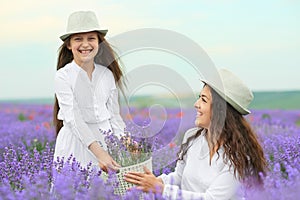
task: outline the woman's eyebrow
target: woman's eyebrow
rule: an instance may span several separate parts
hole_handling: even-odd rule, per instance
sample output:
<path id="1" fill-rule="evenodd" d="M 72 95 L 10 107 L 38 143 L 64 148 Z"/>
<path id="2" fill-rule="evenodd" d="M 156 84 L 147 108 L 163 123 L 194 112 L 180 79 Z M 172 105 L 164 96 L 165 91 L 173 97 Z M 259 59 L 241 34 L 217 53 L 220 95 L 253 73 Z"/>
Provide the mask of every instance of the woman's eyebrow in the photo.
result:
<path id="1" fill-rule="evenodd" d="M 200 94 L 200 96 L 208 99 L 210 98 L 204 94 Z"/>

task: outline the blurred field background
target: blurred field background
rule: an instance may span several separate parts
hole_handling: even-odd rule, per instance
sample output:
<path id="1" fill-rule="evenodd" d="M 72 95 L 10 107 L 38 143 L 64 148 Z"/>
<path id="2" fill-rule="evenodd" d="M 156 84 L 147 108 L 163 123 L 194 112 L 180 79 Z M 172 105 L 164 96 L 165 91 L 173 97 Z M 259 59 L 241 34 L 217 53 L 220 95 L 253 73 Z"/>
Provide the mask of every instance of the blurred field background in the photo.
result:
<path id="1" fill-rule="evenodd" d="M 0 101 L 0 199 L 121 199 L 125 198 L 114 194 L 114 184 L 110 182 L 105 182 L 99 177 L 99 173 L 94 171 L 90 168 L 82 169 L 72 157 L 62 160 L 57 159 L 53 164 L 53 154 L 55 143 L 55 135 L 52 121 L 53 99 L 46 98 L 44 99 L 30 99 L 4 100 Z M 264 180 L 264 190 L 256 190 L 252 188 L 241 188 L 246 200 L 280 200 L 299 199 L 300 175 L 300 91 L 284 92 L 254 92 L 255 99 L 251 105 L 251 114 L 246 116 L 261 141 L 270 170 Z M 147 140 L 152 141 L 153 159 L 153 174 L 158 175 L 173 172 L 176 162 L 176 154 L 179 149 L 185 131 L 194 126 L 195 115 L 196 111 L 192 108 L 197 95 L 175 98 L 162 95 L 154 95 L 150 96 L 133 96 L 128 99 L 128 108 L 124 98 L 121 96 L 121 106 L 122 116 L 130 131 L 137 136 L 148 134 Z M 125 199 L 137 199 L 139 193 L 134 190 L 127 192 Z M 55 184 L 55 194 L 51 188 L 53 180 Z"/>
<path id="2" fill-rule="evenodd" d="M 285 110 L 300 109 L 300 91 L 268 91 L 264 92 L 260 91 L 261 92 L 253 92 L 254 96 L 254 100 L 250 105 L 250 109 L 283 109 Z M 126 100 L 123 96 L 120 96 L 120 101 L 121 107 L 126 106 L 126 102 L 129 102 L 129 105 L 133 107 L 143 108 L 148 107 L 152 105 L 159 104 L 166 107 L 182 107 L 187 108 L 192 107 L 196 99 L 197 95 L 196 93 L 195 96 L 191 95 L 192 96 L 181 96 L 176 99 L 176 98 L 164 95 L 139 96 L 135 96 L 131 97 Z M 54 100 L 51 98 L 35 98 L 31 99 L 0 99 L 0 103 L 14 103 L 37 104 L 53 104 Z"/>

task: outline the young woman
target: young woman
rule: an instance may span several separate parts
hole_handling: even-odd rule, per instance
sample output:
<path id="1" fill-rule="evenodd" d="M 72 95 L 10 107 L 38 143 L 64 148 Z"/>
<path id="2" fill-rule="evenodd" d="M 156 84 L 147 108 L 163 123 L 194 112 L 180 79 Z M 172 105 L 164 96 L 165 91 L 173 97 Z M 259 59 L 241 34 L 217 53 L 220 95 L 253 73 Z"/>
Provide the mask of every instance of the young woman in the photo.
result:
<path id="1" fill-rule="evenodd" d="M 118 87 L 122 87 L 121 80 L 122 76 L 122 72 L 112 49 L 104 37 L 108 30 L 100 28 L 96 15 L 90 11 L 79 11 L 71 14 L 68 19 L 67 32 L 60 37 L 63 43 L 59 50 L 57 70 L 55 77 L 55 90 L 56 100 L 54 108 L 54 123 L 56 127 L 57 138 L 54 156 L 54 161 L 58 157 L 67 159 L 71 155 L 84 166 L 92 162 L 93 165 L 98 165 L 105 171 L 119 167 L 107 152 L 102 131 L 112 131 L 115 135 L 120 136 L 123 134 L 125 125 L 120 115 L 118 99 Z"/>
<path id="2" fill-rule="evenodd" d="M 248 107 L 253 98 L 252 93 L 243 82 L 230 71 L 222 69 L 218 71 L 222 81 L 221 86 L 217 80 L 202 80 L 205 84 L 194 106 L 197 112 L 195 123 L 196 127 L 191 129 L 186 132 L 178 155 L 178 159 L 175 171 L 167 175 L 163 174 L 156 178 L 149 170 L 145 168 L 145 173 L 139 173 L 131 172 L 125 175 L 125 180 L 137 185 L 138 189 L 160 193 L 168 199 L 199 199 L 208 200 L 212 199 L 225 200 L 239 198 L 235 195 L 241 182 L 249 178 L 257 183 L 261 182 L 261 174 L 265 173 L 266 165 L 263 150 L 258 141 L 255 134 L 246 120 L 243 116 L 250 113 Z"/>

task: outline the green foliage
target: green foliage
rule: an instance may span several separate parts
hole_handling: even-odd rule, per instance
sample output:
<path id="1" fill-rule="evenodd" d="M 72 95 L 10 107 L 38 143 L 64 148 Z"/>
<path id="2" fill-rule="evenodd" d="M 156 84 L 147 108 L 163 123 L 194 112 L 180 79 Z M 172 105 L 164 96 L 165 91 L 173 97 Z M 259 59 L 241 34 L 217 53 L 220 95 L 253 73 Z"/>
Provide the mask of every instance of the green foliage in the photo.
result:
<path id="1" fill-rule="evenodd" d="M 271 92 L 254 92 L 254 99 L 252 103 L 250 105 L 250 109 L 300 109 L 300 91 L 283 91 L 273 92 L 269 91 Z"/>
<path id="2" fill-rule="evenodd" d="M 271 91 L 257 92 L 253 91 L 254 99 L 250 105 L 250 109 L 300 109 L 300 91 Z M 127 106 L 127 102 L 131 107 L 147 108 L 152 105 L 157 104 L 163 105 L 165 107 L 179 107 L 177 106 L 186 107 L 191 107 L 196 100 L 197 95 L 193 94 L 176 96 L 176 97 L 168 95 L 164 95 L 158 94 L 160 95 L 135 95 L 126 100 L 121 95 L 120 102 L 122 106 Z M 41 104 L 52 104 L 54 100 L 51 98 L 47 98 L 43 99 L 29 99 L 7 100 L 0 100 L 0 102 L 20 103 Z"/>
<path id="3" fill-rule="evenodd" d="M 280 170 L 282 174 L 282 177 L 286 179 L 288 178 L 288 171 L 287 173 L 286 168 L 283 163 L 280 163 Z"/>
<path id="4" fill-rule="evenodd" d="M 49 143 L 50 147 L 53 147 L 54 149 L 55 141 L 50 142 L 50 143 L 46 140 L 43 141 L 43 142 L 36 139 L 35 139 L 29 144 L 27 144 L 27 143 L 24 139 L 23 142 L 25 146 L 27 151 L 31 152 L 33 155 L 34 149 L 41 154 L 46 148 L 47 143 Z"/>
<path id="5" fill-rule="evenodd" d="M 265 113 L 265 114 L 262 115 L 262 119 L 271 119 L 271 116 L 270 115 Z"/>
<path id="6" fill-rule="evenodd" d="M 24 121 L 27 120 L 26 116 L 22 113 L 21 112 L 18 116 L 18 120 L 20 121 Z"/>
<path id="7" fill-rule="evenodd" d="M 300 118 L 296 120 L 295 124 L 298 126 L 300 126 Z"/>
<path id="8" fill-rule="evenodd" d="M 270 161 L 273 162 L 274 162 L 274 155 L 270 153 L 269 156 Z"/>
<path id="9" fill-rule="evenodd" d="M 300 109 L 300 91 L 269 91 L 265 92 L 253 92 L 254 96 L 254 99 L 250 105 L 250 109 L 280 109 L 287 110 Z M 129 105 L 133 107 L 146 108 L 152 105 L 157 104 L 162 105 L 165 107 L 184 107 L 188 108 L 192 107 L 196 99 L 197 95 L 191 94 L 173 97 L 175 96 L 166 95 L 138 96 L 134 96 L 129 99 L 128 100 Z M 121 105 L 126 105 L 125 100 L 121 98 Z"/>

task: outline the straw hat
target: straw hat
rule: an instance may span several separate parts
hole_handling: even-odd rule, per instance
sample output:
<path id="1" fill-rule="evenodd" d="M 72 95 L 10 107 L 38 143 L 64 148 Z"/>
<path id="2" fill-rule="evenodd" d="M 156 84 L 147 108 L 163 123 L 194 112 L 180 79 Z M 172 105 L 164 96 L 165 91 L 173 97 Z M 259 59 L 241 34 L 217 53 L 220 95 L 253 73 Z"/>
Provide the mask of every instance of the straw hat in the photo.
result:
<path id="1" fill-rule="evenodd" d="M 108 30 L 106 29 L 100 28 L 97 18 L 94 12 L 90 11 L 79 11 L 72 13 L 69 17 L 67 26 L 66 33 L 60 36 L 60 39 L 64 41 L 66 39 L 71 35 L 75 33 L 82 33 L 86 32 L 97 31 L 104 35 L 106 35 L 106 34 Z"/>
<path id="2" fill-rule="evenodd" d="M 224 69 L 219 69 L 218 72 L 221 79 L 221 81 L 219 80 L 210 80 L 210 81 L 203 79 L 200 80 L 205 83 L 211 87 L 224 99 L 231 105 L 240 113 L 244 115 L 251 113 L 248 109 L 249 104 L 250 104 L 253 99 L 253 95 L 249 88 L 245 85 L 241 79 L 228 70 Z"/>

